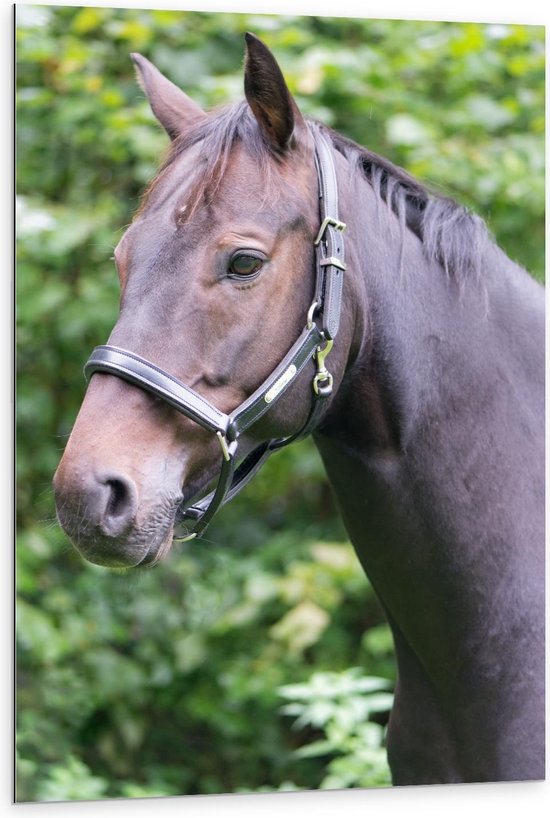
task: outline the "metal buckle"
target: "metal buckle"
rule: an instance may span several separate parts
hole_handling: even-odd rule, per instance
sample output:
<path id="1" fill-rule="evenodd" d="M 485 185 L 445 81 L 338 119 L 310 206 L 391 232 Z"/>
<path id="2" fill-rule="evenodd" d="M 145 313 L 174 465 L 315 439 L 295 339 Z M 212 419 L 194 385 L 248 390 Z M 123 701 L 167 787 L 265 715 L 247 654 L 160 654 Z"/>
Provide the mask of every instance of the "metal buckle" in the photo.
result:
<path id="1" fill-rule="evenodd" d="M 333 346 L 333 340 L 327 340 L 324 347 L 318 346 L 315 355 L 317 367 L 317 371 L 313 380 L 313 387 L 314 393 L 318 396 L 325 397 L 331 394 L 333 385 L 333 375 L 326 369 L 325 360 Z"/>
<path id="2" fill-rule="evenodd" d="M 187 535 L 177 536 L 173 536 L 173 542 L 186 542 L 191 540 L 197 537 L 197 532 L 194 532 Z"/>
<path id="3" fill-rule="evenodd" d="M 229 444 L 226 437 L 220 430 L 216 431 L 216 435 L 220 444 L 223 456 L 226 461 L 230 461 L 235 453 L 237 446 L 237 441 L 233 441 Z"/>
<path id="4" fill-rule="evenodd" d="M 343 222 L 330 216 L 326 216 L 323 221 L 320 227 L 319 231 L 315 240 L 314 241 L 314 245 L 317 246 L 322 239 L 326 230 L 329 225 L 333 227 L 339 232 L 343 232 L 346 228 L 346 223 Z"/>
<path id="5" fill-rule="evenodd" d="M 343 271 L 347 270 L 346 264 L 336 257 L 333 256 L 324 258 L 319 261 L 319 266 L 333 266 Z"/>

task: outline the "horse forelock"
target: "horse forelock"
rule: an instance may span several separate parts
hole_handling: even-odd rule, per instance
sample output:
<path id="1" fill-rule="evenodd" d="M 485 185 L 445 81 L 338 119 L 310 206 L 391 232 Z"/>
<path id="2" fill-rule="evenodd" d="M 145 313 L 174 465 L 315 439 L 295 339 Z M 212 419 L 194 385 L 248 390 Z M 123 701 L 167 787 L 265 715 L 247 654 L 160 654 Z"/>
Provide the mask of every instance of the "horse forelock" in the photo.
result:
<path id="1" fill-rule="evenodd" d="M 195 146 L 200 146 L 199 160 L 202 166 L 197 181 L 187 199 L 185 208 L 180 215 L 179 221 L 189 220 L 201 202 L 209 202 L 214 198 L 226 173 L 232 151 L 237 144 L 242 144 L 255 163 L 263 179 L 268 179 L 271 161 L 279 161 L 262 135 L 247 102 L 243 101 L 217 110 L 184 132 L 171 143 L 167 156 L 160 170 L 145 192 L 138 214 L 150 200 L 161 181 L 165 179 L 172 170 L 178 159 Z"/>

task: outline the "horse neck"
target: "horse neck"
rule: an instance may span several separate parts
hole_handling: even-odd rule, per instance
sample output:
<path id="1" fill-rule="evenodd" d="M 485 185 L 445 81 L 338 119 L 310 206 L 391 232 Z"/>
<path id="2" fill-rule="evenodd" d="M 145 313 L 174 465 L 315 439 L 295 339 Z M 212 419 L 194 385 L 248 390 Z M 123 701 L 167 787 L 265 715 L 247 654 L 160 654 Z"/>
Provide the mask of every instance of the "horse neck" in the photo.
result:
<path id="1" fill-rule="evenodd" d="M 543 429 L 543 320 L 539 287 L 487 239 L 480 260 L 482 282 L 472 275 L 448 274 L 437 261 L 429 261 L 421 241 L 381 203 L 365 180 L 342 184 L 342 215 L 348 226 L 346 246 L 349 276 L 347 315 L 355 316 L 349 336 L 352 360 L 316 441 L 343 512 L 345 523 L 356 547 L 364 551 L 370 543 L 422 541 L 427 550 L 443 539 L 450 549 L 459 542 L 485 542 L 484 526 L 506 528 L 503 537 L 512 542 L 514 525 L 507 512 L 499 523 L 488 519 L 503 502 L 515 507 L 528 532 L 532 524 L 540 527 L 540 514 L 533 512 L 533 499 L 517 488 L 518 474 L 543 485 L 542 446 L 539 429 Z M 477 522 L 465 523 L 465 514 L 474 515 Z"/>
<path id="2" fill-rule="evenodd" d="M 486 391 L 493 382 L 491 369 L 497 366 L 509 381 L 532 396 L 543 365 L 544 300 L 542 288 L 514 263 L 480 230 L 478 273 L 470 269 L 449 271 L 429 255 L 417 235 L 404 226 L 362 177 L 348 176 L 340 179 L 343 217 L 348 224 L 346 250 L 348 266 L 347 299 L 344 305 L 344 349 L 340 351 L 341 360 L 345 360 L 346 371 L 324 430 L 339 427 L 339 437 L 345 436 L 345 429 L 339 422 L 343 417 L 349 430 L 350 414 L 361 421 L 360 439 L 368 453 L 406 451 L 421 423 L 462 394 L 466 399 L 462 412 L 475 403 L 472 392 Z M 357 449 L 358 431 L 354 426 L 348 443 Z"/>
<path id="3" fill-rule="evenodd" d="M 458 747 L 474 746 L 480 735 L 489 737 L 479 756 L 488 759 L 487 779 L 515 777 L 523 762 L 515 757 L 515 720 L 501 714 L 515 713 L 540 754 L 540 705 L 544 681 L 544 328 L 541 291 L 488 241 L 482 257 L 483 282 L 449 275 L 434 262 L 429 263 L 418 237 L 394 224 L 393 232 L 369 189 L 354 194 L 355 207 L 341 210 L 348 227 L 346 247 L 348 263 L 346 317 L 353 316 L 353 330 L 347 325 L 351 361 L 329 413 L 315 437 L 351 541 L 385 611 L 394 635 L 399 681 L 390 734 L 394 757 L 406 736 L 417 736 L 419 757 L 427 746 L 434 747 L 435 762 L 450 766 L 450 780 L 462 780 L 454 759 L 438 755 L 457 736 Z M 501 738 L 504 767 L 490 768 L 496 734 Z M 518 678 L 529 679 L 529 692 L 518 698 L 515 685 Z"/>

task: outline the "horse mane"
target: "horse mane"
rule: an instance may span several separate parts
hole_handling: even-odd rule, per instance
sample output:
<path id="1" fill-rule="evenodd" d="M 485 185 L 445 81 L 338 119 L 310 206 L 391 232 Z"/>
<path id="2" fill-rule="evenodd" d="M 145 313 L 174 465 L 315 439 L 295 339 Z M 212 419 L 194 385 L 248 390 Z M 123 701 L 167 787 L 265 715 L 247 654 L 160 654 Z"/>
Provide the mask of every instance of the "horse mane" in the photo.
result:
<path id="1" fill-rule="evenodd" d="M 378 199 L 382 201 L 397 215 L 402 227 L 407 227 L 415 233 L 422 242 L 427 257 L 440 263 L 448 274 L 477 275 L 480 270 L 482 254 L 489 237 L 485 223 L 481 218 L 453 199 L 438 193 L 383 157 L 361 146 L 331 129 L 322 128 L 329 133 L 334 147 L 350 162 L 355 164 L 358 170 L 370 184 Z"/>
<path id="2" fill-rule="evenodd" d="M 439 262 L 447 273 L 455 275 L 477 274 L 480 270 L 482 253 L 488 239 L 487 229 L 483 220 L 451 198 L 437 193 L 385 158 L 367 149 L 320 123 L 309 120 L 329 138 L 335 149 L 343 155 L 370 184 L 378 200 L 396 215 L 403 230 L 407 227 L 415 233 L 422 242 L 427 258 Z M 201 159 L 203 165 L 200 178 L 181 218 L 188 220 L 200 202 L 214 196 L 223 178 L 233 146 L 238 142 L 242 143 L 257 163 L 262 173 L 268 174 L 271 161 L 281 161 L 281 157 L 274 153 L 263 137 L 246 100 L 218 109 L 173 140 L 163 166 L 145 193 L 140 210 L 151 195 L 160 179 L 164 177 L 176 160 L 192 146 L 202 142 Z"/>

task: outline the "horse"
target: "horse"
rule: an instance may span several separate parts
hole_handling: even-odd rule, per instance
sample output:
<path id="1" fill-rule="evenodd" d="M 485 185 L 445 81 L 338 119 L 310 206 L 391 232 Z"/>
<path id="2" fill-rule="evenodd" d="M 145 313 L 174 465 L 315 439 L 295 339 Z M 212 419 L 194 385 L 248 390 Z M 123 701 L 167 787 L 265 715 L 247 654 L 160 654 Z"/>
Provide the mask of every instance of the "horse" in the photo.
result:
<path id="1" fill-rule="evenodd" d="M 107 344 L 94 349 L 85 369 L 89 385 L 53 482 L 59 522 L 85 559 L 109 567 L 151 566 L 166 556 L 174 539 L 200 538 L 213 515 L 255 475 L 268 455 L 310 433 L 319 451 L 350 540 L 384 610 L 393 635 L 398 673 L 387 733 L 387 752 L 394 785 L 544 779 L 544 290 L 497 246 L 482 219 L 451 199 L 434 192 L 390 162 L 300 112 L 273 54 L 255 35 L 246 34 L 244 99 L 207 114 L 142 55 L 133 54 L 137 75 L 154 114 L 171 139 L 167 157 L 114 253 L 121 287 L 120 312 Z"/>

